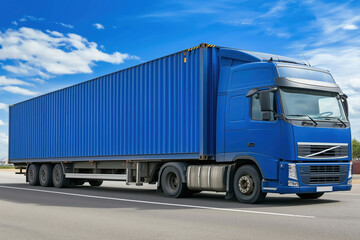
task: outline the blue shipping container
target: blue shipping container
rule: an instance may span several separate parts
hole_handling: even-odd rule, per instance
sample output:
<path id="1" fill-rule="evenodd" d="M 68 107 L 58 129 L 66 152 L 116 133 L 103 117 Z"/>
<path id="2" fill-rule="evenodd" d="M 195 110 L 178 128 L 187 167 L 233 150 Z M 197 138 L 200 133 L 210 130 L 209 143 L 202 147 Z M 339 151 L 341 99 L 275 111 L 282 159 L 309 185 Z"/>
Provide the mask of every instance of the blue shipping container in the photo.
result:
<path id="1" fill-rule="evenodd" d="M 82 161 L 87 160 L 183 159 L 196 159 L 204 155 L 211 157 L 215 154 L 215 137 L 216 99 L 219 71 L 218 47 L 196 48 L 180 52 L 66 88 L 31 99 L 14 105 L 10 107 L 9 152 L 10 162 L 24 162 L 58 160 Z"/>

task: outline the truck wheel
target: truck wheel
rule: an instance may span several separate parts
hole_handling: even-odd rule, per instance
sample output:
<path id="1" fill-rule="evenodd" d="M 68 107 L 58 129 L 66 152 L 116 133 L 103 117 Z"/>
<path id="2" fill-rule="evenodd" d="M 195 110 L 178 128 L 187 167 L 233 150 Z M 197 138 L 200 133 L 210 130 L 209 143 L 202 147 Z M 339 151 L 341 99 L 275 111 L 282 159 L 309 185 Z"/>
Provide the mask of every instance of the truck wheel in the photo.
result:
<path id="1" fill-rule="evenodd" d="M 39 171 L 39 179 L 40 185 L 44 187 L 48 187 L 52 185 L 52 176 L 53 166 L 50 164 L 42 164 Z"/>
<path id="2" fill-rule="evenodd" d="M 77 186 L 81 186 L 81 185 L 85 184 L 86 181 L 81 179 L 71 179 L 70 183 L 73 185 Z"/>
<path id="3" fill-rule="evenodd" d="M 68 186 L 69 182 L 70 182 L 69 179 L 65 178 L 65 176 L 61 164 L 56 164 L 54 167 L 52 176 L 53 182 L 54 187 L 58 188 L 62 188 Z"/>
<path id="4" fill-rule="evenodd" d="M 191 190 L 187 189 L 186 194 L 186 196 L 192 196 L 193 194 L 197 194 L 201 192 L 201 190 Z"/>
<path id="5" fill-rule="evenodd" d="M 315 199 L 319 198 L 325 194 L 322 192 L 318 193 L 303 193 L 295 194 L 302 199 Z"/>
<path id="6" fill-rule="evenodd" d="M 176 198 L 181 197 L 185 195 L 187 189 L 186 185 L 182 182 L 180 172 L 178 169 L 172 166 L 168 166 L 170 167 L 166 167 L 162 173 L 161 178 L 161 187 L 165 196 L 173 198 Z"/>
<path id="7" fill-rule="evenodd" d="M 28 176 L 28 181 L 31 186 L 36 186 L 40 185 L 39 178 L 39 165 L 37 164 L 31 164 L 28 169 L 27 172 Z"/>
<path id="8" fill-rule="evenodd" d="M 266 193 L 261 192 L 261 177 L 258 171 L 254 166 L 250 165 L 245 165 L 238 168 L 234 177 L 234 191 L 235 195 L 239 202 L 246 203 L 256 203 L 260 202 L 265 199 Z"/>
<path id="9" fill-rule="evenodd" d="M 89 183 L 92 187 L 97 187 L 102 185 L 103 181 L 104 180 L 90 180 Z"/>

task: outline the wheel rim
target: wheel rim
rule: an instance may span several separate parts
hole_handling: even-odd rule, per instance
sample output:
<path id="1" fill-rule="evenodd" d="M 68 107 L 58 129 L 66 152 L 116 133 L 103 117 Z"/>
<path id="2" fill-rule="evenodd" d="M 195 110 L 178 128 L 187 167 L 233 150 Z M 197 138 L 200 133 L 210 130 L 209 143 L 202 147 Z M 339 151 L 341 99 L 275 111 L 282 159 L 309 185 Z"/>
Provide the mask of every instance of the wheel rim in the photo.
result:
<path id="1" fill-rule="evenodd" d="M 251 176 L 249 175 L 243 175 L 245 176 L 241 176 L 239 180 L 238 185 L 240 192 L 246 195 L 251 195 L 254 191 L 254 182 Z"/>
<path id="2" fill-rule="evenodd" d="M 29 174 L 29 180 L 32 181 L 34 180 L 34 170 L 32 169 L 30 169 Z"/>
<path id="3" fill-rule="evenodd" d="M 47 176 L 46 175 L 46 171 L 43 169 L 40 174 L 41 178 L 41 181 L 44 182 L 46 181 Z"/>
<path id="4" fill-rule="evenodd" d="M 55 171 L 55 175 L 54 178 L 55 176 L 55 181 L 58 182 L 60 182 L 61 175 L 59 174 L 61 174 L 59 170 L 58 169 Z"/>
<path id="5" fill-rule="evenodd" d="M 168 179 L 168 183 L 171 189 L 174 191 L 176 190 L 179 184 L 177 175 L 175 173 L 171 172 L 172 173 L 169 173 L 167 177 Z"/>

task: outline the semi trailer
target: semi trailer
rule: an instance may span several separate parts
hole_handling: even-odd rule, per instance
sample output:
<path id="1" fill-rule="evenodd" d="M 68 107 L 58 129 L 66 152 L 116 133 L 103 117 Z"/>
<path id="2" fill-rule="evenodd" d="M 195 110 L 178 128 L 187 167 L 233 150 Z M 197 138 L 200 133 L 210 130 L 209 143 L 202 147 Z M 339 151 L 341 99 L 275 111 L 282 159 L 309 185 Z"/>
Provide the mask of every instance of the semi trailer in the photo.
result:
<path id="1" fill-rule="evenodd" d="M 320 198 L 325 192 L 352 190 L 351 136 L 348 112 L 347 97 L 336 83 L 329 71 L 313 67 L 302 61 L 282 56 L 223 47 L 203 43 L 185 50 L 18 103 L 9 107 L 9 162 L 26 175 L 26 181 L 31 185 L 62 188 L 70 185 L 81 185 L 87 182 L 92 186 L 100 186 L 104 180 L 121 181 L 139 186 L 144 183 L 157 184 L 157 189 L 166 196 L 176 198 L 203 191 L 225 192 L 226 198 L 235 198 L 244 203 L 256 203 L 262 201 L 267 193 L 296 194 L 301 198 L 308 199 Z"/>

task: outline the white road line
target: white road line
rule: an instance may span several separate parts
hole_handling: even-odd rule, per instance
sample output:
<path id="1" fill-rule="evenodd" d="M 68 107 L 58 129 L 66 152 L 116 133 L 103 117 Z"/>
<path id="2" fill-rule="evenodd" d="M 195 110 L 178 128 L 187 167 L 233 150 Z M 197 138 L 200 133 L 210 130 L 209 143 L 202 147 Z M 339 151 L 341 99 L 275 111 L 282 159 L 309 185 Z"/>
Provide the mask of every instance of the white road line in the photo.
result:
<path id="1" fill-rule="evenodd" d="M 178 204 L 170 203 L 158 202 L 138 200 L 119 198 L 107 197 L 91 195 L 77 194 L 73 193 L 61 192 L 52 191 L 36 189 L 15 187 L 7 186 L 0 185 L 0 188 L 20 190 L 38 192 L 49 193 L 54 194 L 74 196 L 87 198 L 100 199 L 118 201 L 138 203 L 147 204 L 158 205 L 178 207 L 189 208 L 202 209 L 222 211 L 233 212 L 249 213 L 254 214 L 271 215 L 276 216 L 293 217 L 300 218 L 307 218 L 314 219 L 316 216 L 298 215 L 294 214 L 290 214 L 271 212 L 256 211 L 248 210 L 235 209 L 225 208 L 210 207 L 193 205 Z"/>
<path id="2" fill-rule="evenodd" d="M 331 192 L 332 195 L 343 195 L 356 196 L 360 196 L 360 194 L 356 193 L 341 193 Z"/>

